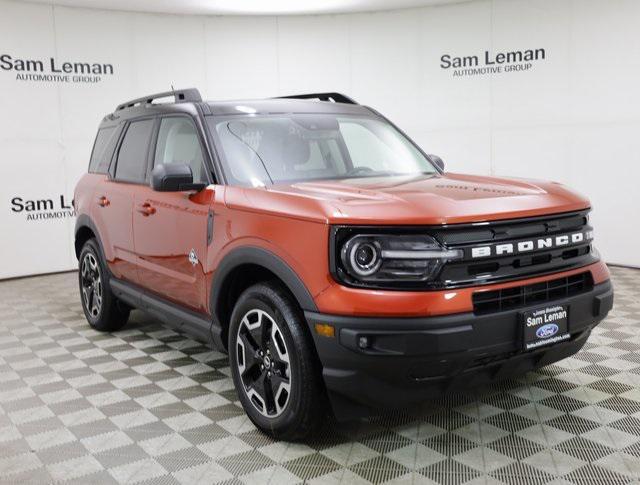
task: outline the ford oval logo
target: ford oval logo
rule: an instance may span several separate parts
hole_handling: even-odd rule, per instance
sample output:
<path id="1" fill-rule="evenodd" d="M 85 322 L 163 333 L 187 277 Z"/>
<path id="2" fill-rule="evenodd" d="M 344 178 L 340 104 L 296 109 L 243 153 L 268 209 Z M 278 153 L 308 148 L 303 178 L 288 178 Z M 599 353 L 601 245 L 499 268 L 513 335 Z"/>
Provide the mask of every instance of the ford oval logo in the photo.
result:
<path id="1" fill-rule="evenodd" d="M 541 339 L 548 338 L 556 334 L 559 330 L 558 325 L 554 324 L 547 324 L 542 326 L 536 330 L 536 336 Z"/>

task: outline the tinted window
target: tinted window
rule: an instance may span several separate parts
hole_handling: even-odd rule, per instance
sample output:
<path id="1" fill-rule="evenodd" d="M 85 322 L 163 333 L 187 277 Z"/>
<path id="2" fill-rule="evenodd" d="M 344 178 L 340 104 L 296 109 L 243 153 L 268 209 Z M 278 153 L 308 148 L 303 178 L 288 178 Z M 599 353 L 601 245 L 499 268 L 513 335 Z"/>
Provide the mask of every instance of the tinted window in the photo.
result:
<path id="1" fill-rule="evenodd" d="M 192 170 L 194 182 L 201 182 L 208 183 L 207 177 L 205 171 L 203 155 L 195 126 L 188 118 L 181 117 L 162 119 L 157 141 L 154 161 L 154 165 L 176 163 L 181 163 L 188 164 Z"/>
<path id="2" fill-rule="evenodd" d="M 147 152 L 150 138 L 155 120 L 150 119 L 148 120 L 136 121 L 131 123 L 126 131 L 124 139 L 120 147 L 116 167 L 115 178 L 120 180 L 136 182 L 144 182 L 146 175 L 146 168 Z"/>
<path id="3" fill-rule="evenodd" d="M 107 173 L 110 160 L 113 149 L 116 127 L 107 127 L 99 130 L 95 140 L 90 161 L 89 172 L 96 173 Z"/>

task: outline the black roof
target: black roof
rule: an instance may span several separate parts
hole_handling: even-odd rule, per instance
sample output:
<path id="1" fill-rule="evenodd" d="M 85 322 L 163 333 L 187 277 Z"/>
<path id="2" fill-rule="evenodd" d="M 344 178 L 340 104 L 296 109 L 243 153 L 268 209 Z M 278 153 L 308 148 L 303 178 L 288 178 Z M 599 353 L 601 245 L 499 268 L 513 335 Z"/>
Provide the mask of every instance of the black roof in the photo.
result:
<path id="1" fill-rule="evenodd" d="M 114 112 L 105 118 L 105 122 L 139 116 L 143 114 L 153 114 L 179 111 L 184 112 L 191 112 L 196 104 L 201 106 L 205 114 L 220 115 L 233 115 L 279 113 L 330 113 L 353 114 L 371 114 L 370 109 L 357 103 L 352 99 L 345 95 L 333 92 L 300 94 L 275 98 L 214 101 L 203 101 L 198 90 L 194 88 L 190 88 L 153 94 L 138 98 L 119 104 Z M 153 102 L 165 98 L 173 98 L 173 102 Z"/>

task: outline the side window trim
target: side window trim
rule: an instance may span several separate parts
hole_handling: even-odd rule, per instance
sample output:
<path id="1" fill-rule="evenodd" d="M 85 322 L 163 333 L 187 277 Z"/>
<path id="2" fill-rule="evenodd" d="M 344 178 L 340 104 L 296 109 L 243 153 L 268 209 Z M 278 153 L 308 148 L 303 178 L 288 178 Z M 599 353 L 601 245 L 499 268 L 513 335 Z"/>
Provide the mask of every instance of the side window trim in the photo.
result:
<path id="1" fill-rule="evenodd" d="M 114 149 L 111 154 L 111 158 L 109 163 L 108 174 L 110 181 L 115 181 L 115 167 L 117 160 L 117 155 L 119 152 L 125 134 L 128 127 L 128 122 L 120 122 L 118 130 L 119 128 L 118 138 L 115 145 Z"/>
<path id="2" fill-rule="evenodd" d="M 210 152 L 210 159 L 217 179 L 219 184 L 229 185 L 229 181 L 228 177 L 224 170 L 220 150 L 217 144 L 218 142 L 215 137 L 207 120 L 208 118 L 215 119 L 210 115 L 204 117 L 203 125 L 205 132 L 205 136 Z"/>
<path id="3" fill-rule="evenodd" d="M 204 171 L 206 175 L 209 184 L 216 184 L 215 179 L 212 180 L 211 168 L 209 166 L 212 162 L 200 128 L 192 116 L 187 114 L 175 113 L 170 113 L 158 117 L 151 140 L 149 152 L 148 169 L 146 181 L 150 182 L 150 175 L 155 163 L 155 155 L 157 148 L 158 137 L 162 120 L 173 118 L 185 118 L 193 125 L 198 141 L 203 158 Z"/>
<path id="4" fill-rule="evenodd" d="M 149 160 L 150 148 L 154 138 L 154 133 L 158 130 L 159 121 L 157 116 L 146 116 L 127 120 L 123 125 L 118 142 L 113 154 L 109 172 L 110 180 L 114 182 L 139 185 L 147 185 L 147 177 L 142 180 L 130 180 L 117 178 L 116 175 L 119 154 L 126 136 L 126 134 L 132 123 L 147 120 L 153 120 L 154 124 L 151 131 L 151 136 L 147 145 L 146 150 L 145 163 L 146 165 L 145 172 L 149 172 Z"/>
<path id="5" fill-rule="evenodd" d="M 205 148 L 205 156 L 210 166 L 207 170 L 210 171 L 213 179 L 213 184 L 225 185 L 229 183 L 223 167 L 219 150 L 216 143 L 215 137 L 211 132 L 210 126 L 208 120 L 214 117 L 209 113 L 205 113 L 201 107 L 198 107 L 199 115 L 195 123 L 199 126 L 199 132 L 201 132 L 202 141 Z"/>
<path id="6" fill-rule="evenodd" d="M 155 121 L 151 136 L 149 145 L 147 153 L 146 168 L 145 175 L 145 182 L 148 186 L 151 181 L 151 173 L 154 167 L 154 161 L 157 141 L 161 123 L 162 117 L 158 116 Z"/>

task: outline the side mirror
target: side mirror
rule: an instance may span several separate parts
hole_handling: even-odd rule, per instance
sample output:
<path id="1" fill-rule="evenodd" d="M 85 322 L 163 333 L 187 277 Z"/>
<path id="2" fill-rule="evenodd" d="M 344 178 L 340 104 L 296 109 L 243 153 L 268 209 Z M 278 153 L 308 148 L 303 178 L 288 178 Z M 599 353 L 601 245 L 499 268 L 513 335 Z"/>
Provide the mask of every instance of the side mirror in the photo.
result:
<path id="1" fill-rule="evenodd" d="M 445 164 L 443 160 L 438 156 L 433 154 L 428 154 L 427 156 L 432 163 L 437 166 L 440 170 L 444 172 L 445 170 Z"/>
<path id="2" fill-rule="evenodd" d="M 203 183 L 194 183 L 192 171 L 190 165 L 179 163 L 172 163 L 168 164 L 162 164 L 154 167 L 151 173 L 151 188 L 156 191 L 165 192 L 200 191 L 207 185 Z"/>

